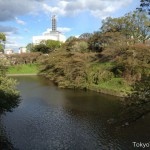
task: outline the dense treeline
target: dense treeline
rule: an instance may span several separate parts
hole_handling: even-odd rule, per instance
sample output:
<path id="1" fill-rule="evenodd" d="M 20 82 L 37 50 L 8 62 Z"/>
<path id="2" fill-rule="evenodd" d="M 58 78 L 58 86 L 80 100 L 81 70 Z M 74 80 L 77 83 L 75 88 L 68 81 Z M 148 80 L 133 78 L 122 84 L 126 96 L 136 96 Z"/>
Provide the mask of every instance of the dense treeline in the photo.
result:
<path id="1" fill-rule="evenodd" d="M 141 13 L 143 11 L 149 14 L 150 16 L 150 0 L 140 0 L 140 7 L 137 8 L 137 11 L 138 9 Z"/>
<path id="2" fill-rule="evenodd" d="M 33 43 L 29 43 L 26 47 L 28 51 L 32 52 L 36 52 L 47 53 L 51 52 L 56 49 L 61 47 L 61 45 L 62 43 L 58 41 L 52 40 L 45 40 L 47 41 L 44 40 L 39 43 L 41 44 L 36 45 L 31 44 Z"/>
<path id="3" fill-rule="evenodd" d="M 79 36 L 79 38 L 73 37 L 68 38 L 64 44 L 58 49 L 56 49 L 49 54 L 49 56 L 45 56 L 40 59 L 41 67 L 41 73 L 44 73 L 46 77 L 52 80 L 57 83 L 59 87 L 72 88 L 88 89 L 93 90 L 104 93 L 109 94 L 120 96 L 125 96 L 123 103 L 123 110 L 121 114 L 118 114 L 119 119 L 116 123 L 126 124 L 127 125 L 136 120 L 140 118 L 144 115 L 150 112 L 150 48 L 149 25 L 150 23 L 148 18 L 145 13 L 136 11 L 135 12 L 129 13 L 124 16 L 120 18 L 107 18 L 103 21 L 102 26 L 99 31 L 92 33 L 85 33 Z"/>
<path id="4" fill-rule="evenodd" d="M 61 44 L 61 48 L 55 48 L 55 50 L 50 52 L 49 56 L 45 56 L 40 59 L 41 65 L 41 73 L 45 73 L 47 77 L 53 80 L 61 87 L 63 87 L 89 89 L 111 94 L 122 93 L 126 93 L 131 90 L 130 86 L 137 81 L 141 80 L 142 76 L 150 76 L 150 49 L 149 32 L 150 30 L 149 25 L 149 21 L 148 17 L 144 12 L 135 11 L 124 16 L 119 18 L 107 18 L 102 22 L 102 26 L 99 31 L 92 33 L 84 33 L 77 38 L 72 36 L 73 37 L 68 38 L 64 44 Z"/>
<path id="5" fill-rule="evenodd" d="M 26 64 L 32 64 L 37 63 L 38 59 L 41 54 L 40 52 L 29 52 L 31 53 L 27 53 L 15 54 L 7 54 L 5 55 L 7 59 L 8 59 L 11 64 L 11 65 Z"/>

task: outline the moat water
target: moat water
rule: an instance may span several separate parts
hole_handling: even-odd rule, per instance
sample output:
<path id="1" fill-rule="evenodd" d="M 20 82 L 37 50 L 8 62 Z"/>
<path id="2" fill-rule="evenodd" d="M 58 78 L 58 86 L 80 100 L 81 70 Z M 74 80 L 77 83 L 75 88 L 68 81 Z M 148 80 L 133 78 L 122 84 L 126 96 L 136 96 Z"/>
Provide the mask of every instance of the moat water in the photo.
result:
<path id="1" fill-rule="evenodd" d="M 27 76 L 25 77 L 13 77 L 19 82 L 18 89 L 20 90 L 22 99 L 18 107 L 14 108 L 12 112 L 8 112 L 0 117 L 0 132 L 9 144 L 11 149 L 24 150 L 131 150 L 135 148 L 133 142 L 142 142 L 146 143 L 150 142 L 150 116 L 148 115 L 144 118 L 142 118 L 136 122 L 124 128 L 119 128 L 109 124 L 107 120 L 116 116 L 122 111 L 122 108 L 119 101 L 116 97 L 101 94 L 95 92 L 87 91 L 60 89 L 49 81 L 41 77 L 35 76 Z"/>

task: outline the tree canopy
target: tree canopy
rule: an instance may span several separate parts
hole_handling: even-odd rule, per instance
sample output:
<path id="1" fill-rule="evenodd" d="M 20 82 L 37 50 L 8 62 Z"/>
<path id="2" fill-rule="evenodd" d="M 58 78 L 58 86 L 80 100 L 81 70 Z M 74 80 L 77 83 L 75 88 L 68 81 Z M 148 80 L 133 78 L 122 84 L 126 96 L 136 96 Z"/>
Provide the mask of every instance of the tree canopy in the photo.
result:
<path id="1" fill-rule="evenodd" d="M 32 52 L 34 47 L 33 43 L 29 43 L 29 45 L 28 43 L 26 47 L 28 52 Z"/>
<path id="2" fill-rule="evenodd" d="M 44 40 L 39 43 L 41 44 L 36 45 L 32 45 L 30 42 L 27 46 L 27 48 L 32 52 L 36 52 L 49 53 L 55 50 L 61 46 L 61 42 L 53 40 Z"/>
<path id="3" fill-rule="evenodd" d="M 148 17 L 147 16 L 144 12 L 134 11 L 134 12 L 126 14 L 125 16 L 118 18 L 113 18 L 109 17 L 104 20 L 103 20 L 101 29 L 102 33 L 106 33 L 111 32 L 113 33 L 118 32 L 125 37 L 128 43 L 136 43 L 140 42 L 145 43 L 146 40 L 150 38 L 149 34 L 150 30 L 149 25 L 150 27 L 150 22 Z"/>
<path id="4" fill-rule="evenodd" d="M 38 44 L 40 45 L 35 45 L 32 51 L 35 52 L 39 52 L 46 53 L 50 52 L 48 51 L 48 47 L 44 44 Z"/>
<path id="5" fill-rule="evenodd" d="M 140 6 L 141 7 L 137 8 L 140 12 L 142 11 L 147 12 L 150 16 L 150 0 L 140 0 Z"/>

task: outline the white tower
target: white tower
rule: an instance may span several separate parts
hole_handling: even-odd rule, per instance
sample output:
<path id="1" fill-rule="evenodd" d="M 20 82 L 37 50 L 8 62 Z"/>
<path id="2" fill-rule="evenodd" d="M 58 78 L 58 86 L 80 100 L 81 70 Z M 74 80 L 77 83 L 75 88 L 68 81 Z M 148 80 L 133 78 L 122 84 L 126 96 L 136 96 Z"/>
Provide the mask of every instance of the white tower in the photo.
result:
<path id="1" fill-rule="evenodd" d="M 52 30 L 50 30 L 48 29 L 45 33 L 44 31 L 43 35 L 39 36 L 33 36 L 33 44 L 36 45 L 40 44 L 41 41 L 46 40 L 53 40 L 57 41 L 64 42 L 66 41 L 66 37 L 58 31 L 57 30 L 57 22 L 56 17 L 54 14 L 51 19 Z"/>
<path id="2" fill-rule="evenodd" d="M 56 18 L 54 14 L 52 17 L 52 31 L 57 31 L 56 26 Z"/>

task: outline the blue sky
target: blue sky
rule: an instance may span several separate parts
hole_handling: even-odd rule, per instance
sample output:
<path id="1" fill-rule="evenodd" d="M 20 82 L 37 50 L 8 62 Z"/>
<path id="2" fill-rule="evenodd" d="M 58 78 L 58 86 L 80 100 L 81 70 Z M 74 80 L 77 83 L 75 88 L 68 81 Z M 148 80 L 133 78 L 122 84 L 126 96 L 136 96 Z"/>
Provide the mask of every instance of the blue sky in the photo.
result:
<path id="1" fill-rule="evenodd" d="M 110 16 L 113 17 L 120 17 L 127 13 L 132 11 L 136 9 L 140 4 L 140 0 L 0 0 L 0 32 L 5 32 L 7 36 L 7 41 L 6 48 L 11 48 L 16 50 L 20 47 L 25 46 L 29 43 L 32 43 L 32 36 L 40 35 L 44 32 L 49 28 L 51 28 L 51 16 L 56 14 L 57 18 L 57 29 L 62 32 L 63 32 L 66 37 L 73 36 L 77 36 L 87 32 L 91 33 L 95 31 L 98 31 L 101 26 L 101 23 L 103 19 Z"/>

